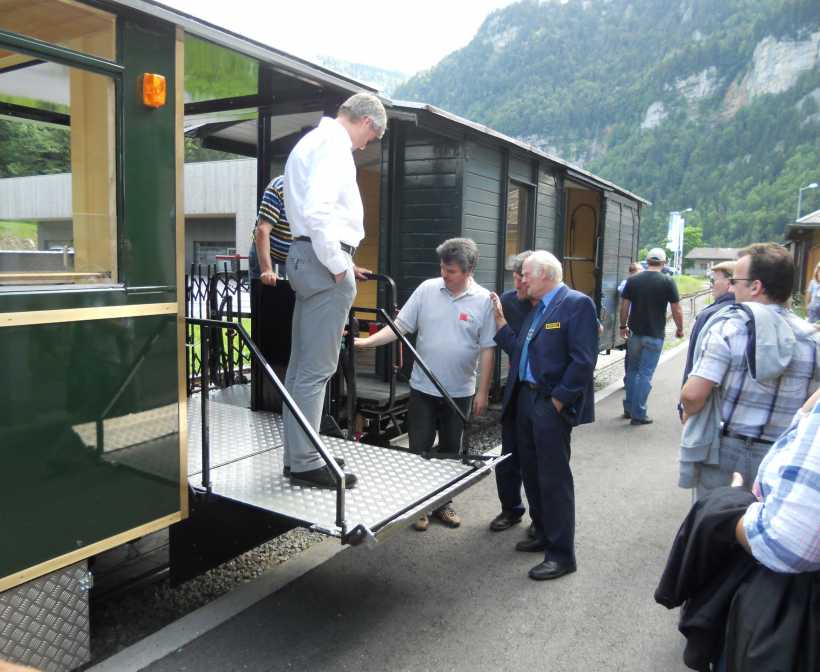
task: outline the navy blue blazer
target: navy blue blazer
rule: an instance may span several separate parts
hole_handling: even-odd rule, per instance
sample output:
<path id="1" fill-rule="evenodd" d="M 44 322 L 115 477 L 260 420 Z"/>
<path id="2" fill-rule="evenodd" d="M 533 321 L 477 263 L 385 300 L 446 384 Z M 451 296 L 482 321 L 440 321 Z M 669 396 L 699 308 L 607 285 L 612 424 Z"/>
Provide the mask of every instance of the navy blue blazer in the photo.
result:
<path id="1" fill-rule="evenodd" d="M 593 376 L 598 354 L 598 322 L 594 304 L 587 295 L 564 286 L 559 289 L 539 323 L 529 347 L 529 361 L 533 376 L 546 395 L 554 397 L 563 403 L 562 415 L 572 426 L 594 422 L 594 399 Z M 494 340 L 512 357 L 504 393 L 502 417 L 514 411 L 514 402 L 521 350 L 536 311 L 532 311 L 525 320 L 518 335 L 508 324 L 498 331 Z"/>

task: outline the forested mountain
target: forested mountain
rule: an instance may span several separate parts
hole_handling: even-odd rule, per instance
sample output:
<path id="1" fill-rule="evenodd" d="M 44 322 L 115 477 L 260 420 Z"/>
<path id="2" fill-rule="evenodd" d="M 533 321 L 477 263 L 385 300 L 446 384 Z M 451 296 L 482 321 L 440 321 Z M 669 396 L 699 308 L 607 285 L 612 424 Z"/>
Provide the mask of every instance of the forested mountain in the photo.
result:
<path id="1" fill-rule="evenodd" d="M 388 96 L 392 96 L 397 86 L 407 80 L 409 76 L 407 73 L 347 61 L 327 56 L 318 56 L 318 63 L 323 66 L 334 71 L 345 75 L 359 82 L 372 86 Z"/>
<path id="2" fill-rule="evenodd" d="M 686 222 L 703 228 L 704 244 L 734 246 L 757 239 L 781 239 L 785 223 L 794 220 L 798 188 L 820 177 L 820 1 L 806 0 L 526 0 L 490 14 L 471 43 L 397 89 L 395 97 L 432 103 L 547 149 L 653 201 L 654 206 L 644 211 L 642 245 L 664 242 L 668 211 L 694 207 Z M 820 190 L 804 192 L 804 213 L 820 207 Z"/>

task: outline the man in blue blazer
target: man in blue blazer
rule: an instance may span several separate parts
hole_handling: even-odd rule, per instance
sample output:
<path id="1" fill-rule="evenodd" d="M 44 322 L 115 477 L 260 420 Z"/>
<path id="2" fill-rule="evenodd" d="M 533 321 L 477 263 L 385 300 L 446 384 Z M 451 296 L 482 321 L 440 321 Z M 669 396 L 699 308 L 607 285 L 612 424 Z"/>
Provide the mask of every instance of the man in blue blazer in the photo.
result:
<path id="1" fill-rule="evenodd" d="M 524 484 L 535 528 L 535 537 L 517 543 L 516 550 L 527 552 L 545 552 L 544 561 L 529 571 L 529 576 L 536 580 L 555 579 L 577 570 L 574 548 L 575 514 L 573 477 L 570 467 L 570 440 L 572 427 L 594 421 L 593 375 L 598 354 L 598 326 L 595 306 L 589 297 L 562 284 L 562 265 L 555 256 L 543 250 L 536 250 L 523 264 L 522 279 L 529 297 L 538 301 L 517 335 L 507 324 L 496 296 L 497 343 L 512 356 L 503 401 L 502 422 L 511 414 L 515 417 L 517 442 Z"/>

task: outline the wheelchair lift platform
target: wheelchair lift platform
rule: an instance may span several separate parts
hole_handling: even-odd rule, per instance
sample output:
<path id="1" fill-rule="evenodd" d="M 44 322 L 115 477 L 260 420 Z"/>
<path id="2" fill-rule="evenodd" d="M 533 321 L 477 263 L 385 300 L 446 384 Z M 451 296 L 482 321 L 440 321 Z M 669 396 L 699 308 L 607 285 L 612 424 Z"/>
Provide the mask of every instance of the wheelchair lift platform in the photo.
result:
<path id="1" fill-rule="evenodd" d="M 283 473 L 283 421 L 281 415 L 264 411 L 251 411 L 249 407 L 249 386 L 234 387 L 211 392 L 209 399 L 210 475 L 212 494 L 268 512 L 291 522 L 344 540 L 344 531 L 337 525 L 337 494 L 335 490 L 294 485 Z M 356 486 L 345 491 L 345 525 L 348 531 L 358 530 L 358 535 L 346 541 L 354 543 L 381 536 L 388 531 L 441 504 L 485 477 L 505 457 L 497 454 L 483 460 L 473 459 L 467 464 L 455 459 L 428 459 L 400 450 L 375 446 L 323 435 L 322 439 L 332 455 L 344 457 L 346 469 L 359 477 Z M 188 405 L 189 484 L 195 488 L 202 488 L 201 399 L 195 394 Z"/>

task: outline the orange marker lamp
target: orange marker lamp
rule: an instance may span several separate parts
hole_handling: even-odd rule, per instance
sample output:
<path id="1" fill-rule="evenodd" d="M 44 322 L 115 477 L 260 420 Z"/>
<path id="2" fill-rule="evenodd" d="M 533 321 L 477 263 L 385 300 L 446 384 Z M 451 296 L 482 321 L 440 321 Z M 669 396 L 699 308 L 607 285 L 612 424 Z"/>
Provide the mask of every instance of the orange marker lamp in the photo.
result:
<path id="1" fill-rule="evenodd" d="M 164 106 L 166 102 L 166 95 L 167 91 L 166 78 L 162 75 L 150 73 L 144 73 L 142 77 L 142 95 L 144 105 L 151 108 L 158 108 Z"/>

